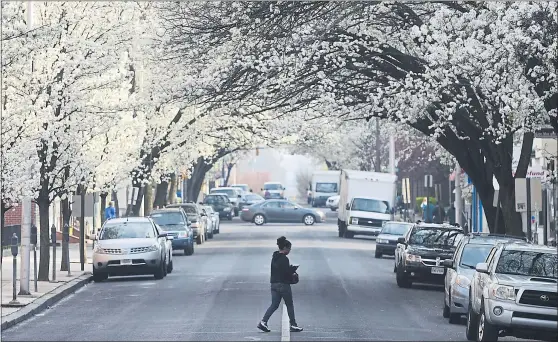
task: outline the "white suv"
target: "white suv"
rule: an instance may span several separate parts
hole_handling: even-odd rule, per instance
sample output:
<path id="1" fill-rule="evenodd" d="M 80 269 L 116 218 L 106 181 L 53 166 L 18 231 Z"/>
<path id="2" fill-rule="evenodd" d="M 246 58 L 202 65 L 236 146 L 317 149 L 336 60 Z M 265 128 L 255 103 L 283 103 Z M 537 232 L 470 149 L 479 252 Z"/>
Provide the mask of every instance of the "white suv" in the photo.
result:
<path id="1" fill-rule="evenodd" d="M 476 271 L 473 276 L 470 287 L 466 334 L 469 341 L 497 341 L 498 337 L 513 336 L 524 339 L 532 339 L 552 341 L 556 341 L 558 336 L 558 269 L 557 249 L 524 243 L 508 243 L 495 245 L 490 252 L 485 263 L 476 264 Z"/>

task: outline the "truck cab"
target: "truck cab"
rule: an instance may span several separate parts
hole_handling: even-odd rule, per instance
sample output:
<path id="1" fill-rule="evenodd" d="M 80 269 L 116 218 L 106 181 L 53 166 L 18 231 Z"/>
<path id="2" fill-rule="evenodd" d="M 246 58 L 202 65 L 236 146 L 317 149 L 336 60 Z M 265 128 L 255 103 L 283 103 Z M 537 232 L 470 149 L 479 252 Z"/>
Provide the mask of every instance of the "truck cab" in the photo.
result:
<path id="1" fill-rule="evenodd" d="M 390 221 L 391 217 L 391 208 L 389 202 L 384 200 L 368 197 L 356 197 L 351 200 L 351 202 L 346 204 L 346 218 L 347 226 L 345 236 L 351 238 L 355 235 L 366 235 L 377 236 L 380 232 L 385 222 Z"/>
<path id="2" fill-rule="evenodd" d="M 312 174 L 311 189 L 311 203 L 312 207 L 325 207 L 328 199 L 333 196 L 338 195 L 339 191 L 339 185 L 340 171 L 316 171 Z"/>

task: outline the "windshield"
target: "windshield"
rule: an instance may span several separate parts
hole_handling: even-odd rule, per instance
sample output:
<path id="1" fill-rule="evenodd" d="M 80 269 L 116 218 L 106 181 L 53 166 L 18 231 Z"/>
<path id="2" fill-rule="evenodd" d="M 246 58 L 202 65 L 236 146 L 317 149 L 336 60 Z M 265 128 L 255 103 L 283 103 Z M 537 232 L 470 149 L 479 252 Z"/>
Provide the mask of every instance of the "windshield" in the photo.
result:
<path id="1" fill-rule="evenodd" d="M 390 213 L 390 209 L 388 201 L 382 201 L 371 199 L 354 198 L 351 210 L 358 211 L 372 212 L 381 213 Z"/>
<path id="2" fill-rule="evenodd" d="M 127 223 L 122 223 L 105 225 L 103 229 L 99 238 L 101 240 L 119 239 L 138 238 L 155 238 L 155 235 L 153 227 L 150 223 L 135 222 Z"/>
<path id="3" fill-rule="evenodd" d="M 155 222 L 157 224 L 164 230 L 186 230 L 183 216 L 177 212 L 168 212 L 166 213 L 154 213 L 150 216 Z M 170 225 L 173 227 L 167 229 L 163 226 L 168 226 Z"/>
<path id="4" fill-rule="evenodd" d="M 246 185 L 233 185 L 230 187 L 238 188 L 243 190 L 247 192 L 249 191 L 249 187 Z"/>
<path id="5" fill-rule="evenodd" d="M 281 184 L 264 184 L 264 190 L 282 190 L 282 188 Z"/>
<path id="6" fill-rule="evenodd" d="M 403 224 L 389 223 L 382 229 L 381 234 L 396 235 L 401 235 L 399 236 L 405 235 L 405 234 L 411 226 L 412 225 Z"/>
<path id="7" fill-rule="evenodd" d="M 337 183 L 316 183 L 316 192 L 333 193 L 337 193 Z"/>
<path id="8" fill-rule="evenodd" d="M 222 189 L 216 188 L 218 189 L 214 189 L 210 192 L 215 193 L 221 193 L 225 194 L 230 197 L 236 197 L 237 195 L 236 191 L 232 189 Z"/>
<path id="9" fill-rule="evenodd" d="M 440 228 L 434 227 L 416 227 L 411 233 L 409 239 L 409 243 L 414 245 L 433 246 L 438 246 L 442 247 L 455 246 L 463 235 L 462 231 L 457 230 Z"/>
<path id="10" fill-rule="evenodd" d="M 500 257 L 495 271 L 496 273 L 505 274 L 531 276 L 553 278 L 558 278 L 557 274 L 558 272 L 558 256 L 555 254 L 531 251 L 520 251 L 504 250 Z"/>
<path id="11" fill-rule="evenodd" d="M 224 195 L 210 195 L 206 197 L 204 201 L 205 204 L 222 204 L 230 202 L 226 196 Z"/>
<path id="12" fill-rule="evenodd" d="M 477 264 L 485 262 L 489 254 L 493 247 L 492 245 L 487 245 L 467 244 L 464 248 L 461 255 L 460 266 L 465 267 L 471 269 L 475 269 Z"/>

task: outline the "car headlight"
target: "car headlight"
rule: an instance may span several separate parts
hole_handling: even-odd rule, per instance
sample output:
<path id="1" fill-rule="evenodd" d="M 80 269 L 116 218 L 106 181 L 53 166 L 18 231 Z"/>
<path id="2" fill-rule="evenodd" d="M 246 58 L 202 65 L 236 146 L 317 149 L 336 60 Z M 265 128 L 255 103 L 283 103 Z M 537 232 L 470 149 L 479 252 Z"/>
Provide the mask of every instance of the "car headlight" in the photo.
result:
<path id="1" fill-rule="evenodd" d="M 94 251 L 95 253 L 104 254 L 104 249 L 99 246 L 101 245 L 97 244 L 94 249 Z"/>
<path id="2" fill-rule="evenodd" d="M 459 275 L 456 279 L 455 284 L 460 287 L 467 289 L 469 288 L 470 284 L 470 279 L 462 275 Z"/>
<path id="3" fill-rule="evenodd" d="M 182 238 L 187 237 L 188 237 L 188 232 L 186 231 L 181 231 L 180 233 L 179 231 L 178 237 Z"/>
<path id="4" fill-rule="evenodd" d="M 147 252 L 156 251 L 158 250 L 159 246 L 158 244 L 154 244 L 152 245 L 147 248 Z"/>
<path id="5" fill-rule="evenodd" d="M 384 239 L 377 239 L 377 243 L 384 244 L 388 244 L 389 242 L 388 240 Z"/>
<path id="6" fill-rule="evenodd" d="M 358 225 L 358 218 L 353 217 L 352 219 L 351 217 L 351 224 Z"/>
<path id="7" fill-rule="evenodd" d="M 421 261 L 421 256 L 418 255 L 408 254 L 406 256 L 406 261 L 409 262 L 415 262 L 420 263 Z"/>
<path id="8" fill-rule="evenodd" d="M 501 285 L 497 285 L 491 289 L 491 294 L 493 298 L 505 300 L 515 301 L 516 296 L 515 295 L 515 291 L 513 286 Z"/>
<path id="9" fill-rule="evenodd" d="M 231 208 L 227 207 L 223 209 L 225 210 L 223 211 L 227 211 L 226 212 L 231 210 Z"/>

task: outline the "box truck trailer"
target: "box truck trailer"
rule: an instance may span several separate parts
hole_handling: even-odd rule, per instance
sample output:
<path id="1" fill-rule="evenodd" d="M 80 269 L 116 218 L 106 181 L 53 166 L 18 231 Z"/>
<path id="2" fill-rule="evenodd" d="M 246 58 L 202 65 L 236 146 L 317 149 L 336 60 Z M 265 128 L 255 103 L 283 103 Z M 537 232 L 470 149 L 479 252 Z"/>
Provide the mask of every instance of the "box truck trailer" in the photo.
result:
<path id="1" fill-rule="evenodd" d="M 340 186 L 338 220 L 339 237 L 351 238 L 355 235 L 366 235 L 377 236 L 381 230 L 385 222 L 391 220 L 392 208 L 396 193 L 396 183 L 397 177 L 393 174 L 347 170 L 342 170 L 340 176 Z"/>
<path id="2" fill-rule="evenodd" d="M 339 187 L 340 177 L 341 171 L 315 171 L 312 175 L 311 185 L 312 199 L 311 203 L 313 207 L 322 207 L 326 206 L 327 199 L 332 196 L 338 195 L 339 191 Z"/>

